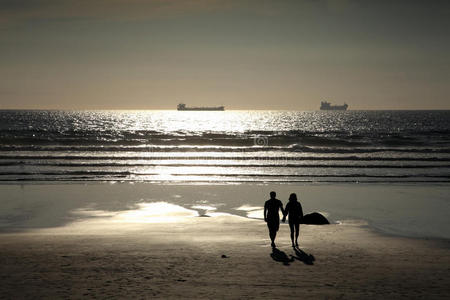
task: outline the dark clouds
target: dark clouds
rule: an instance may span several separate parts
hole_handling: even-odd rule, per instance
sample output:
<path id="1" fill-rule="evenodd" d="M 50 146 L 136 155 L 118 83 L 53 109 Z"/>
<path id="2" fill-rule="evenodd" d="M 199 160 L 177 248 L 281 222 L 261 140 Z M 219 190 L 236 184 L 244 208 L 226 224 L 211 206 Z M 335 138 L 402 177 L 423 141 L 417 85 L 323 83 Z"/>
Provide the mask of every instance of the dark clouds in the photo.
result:
<path id="1" fill-rule="evenodd" d="M 195 105 L 213 100 L 234 108 L 314 109 L 323 97 L 350 103 L 353 108 L 448 108 L 450 52 L 450 6 L 447 1 L 406 1 L 298 0 L 294 1 L 240 0 L 22 0 L 8 1 L 0 0 L 0 90 L 11 91 L 2 97 L 0 107 L 67 108 L 172 108 L 180 98 Z"/>

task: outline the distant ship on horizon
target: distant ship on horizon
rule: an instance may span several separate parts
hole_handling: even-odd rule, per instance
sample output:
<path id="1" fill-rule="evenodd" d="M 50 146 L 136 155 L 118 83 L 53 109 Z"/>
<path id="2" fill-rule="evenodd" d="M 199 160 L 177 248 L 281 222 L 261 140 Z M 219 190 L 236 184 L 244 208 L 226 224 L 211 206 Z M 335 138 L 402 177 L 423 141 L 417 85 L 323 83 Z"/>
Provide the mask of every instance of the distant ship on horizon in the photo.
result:
<path id="1" fill-rule="evenodd" d="M 331 105 L 331 103 L 326 101 L 322 101 L 321 103 L 320 110 L 334 110 L 343 111 L 347 110 L 348 106 L 345 102 L 344 105 Z"/>
<path id="2" fill-rule="evenodd" d="M 177 105 L 177 110 L 180 111 L 223 111 L 225 110 L 224 106 L 210 107 L 188 107 L 185 105 L 187 104 L 181 103 Z"/>

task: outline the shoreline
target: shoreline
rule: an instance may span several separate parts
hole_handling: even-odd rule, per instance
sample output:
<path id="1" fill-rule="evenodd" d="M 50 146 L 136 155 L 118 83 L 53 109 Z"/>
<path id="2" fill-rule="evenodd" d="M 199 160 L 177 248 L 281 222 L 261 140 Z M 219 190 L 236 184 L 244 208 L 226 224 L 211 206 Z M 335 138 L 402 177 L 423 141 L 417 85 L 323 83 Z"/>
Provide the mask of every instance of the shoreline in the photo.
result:
<path id="1" fill-rule="evenodd" d="M 450 239 L 449 202 L 450 184 L 427 184 L 326 184 L 322 183 L 310 184 L 272 184 L 268 183 L 238 184 L 171 184 L 165 185 L 137 182 L 133 183 L 93 182 L 68 183 L 52 182 L 50 183 L 0 184 L 0 194 L 4 200 L 0 204 L 0 232 L 17 231 L 30 229 L 62 226 L 76 219 L 94 217 L 98 211 L 109 212 L 131 211 L 144 203 L 163 202 L 196 212 L 200 215 L 222 213 L 255 219 L 262 219 L 262 206 L 271 190 L 277 191 L 279 199 L 285 204 L 287 196 L 292 192 L 297 192 L 305 214 L 317 211 L 324 214 L 331 223 L 347 222 L 352 220 L 366 222 L 369 227 L 382 234 L 423 239 Z M 73 214 L 79 210 L 94 210 L 91 215 Z"/>
<path id="2" fill-rule="evenodd" d="M 450 185 L 450 180 L 421 181 L 423 180 L 413 181 L 409 180 L 369 181 L 360 180 L 352 181 L 316 181 L 312 180 L 286 181 L 279 180 L 269 181 L 263 181 L 257 182 L 253 180 L 217 181 L 183 180 L 175 181 L 173 180 L 161 181 L 128 179 L 126 180 L 120 180 L 88 179 L 77 180 L 53 179 L 52 181 L 36 179 L 22 180 L 10 179 L 12 180 L 2 179 L 0 181 L 0 185 L 31 185 L 35 184 L 39 185 L 46 184 L 122 184 L 126 183 L 133 184 L 145 184 L 168 185 L 229 185 L 252 184 L 256 184 L 265 185 L 269 184 L 280 185 L 301 185 L 305 184 L 312 185 L 358 185 L 362 184 L 367 185 L 375 185 L 379 184 L 388 185 L 439 185 Z"/>

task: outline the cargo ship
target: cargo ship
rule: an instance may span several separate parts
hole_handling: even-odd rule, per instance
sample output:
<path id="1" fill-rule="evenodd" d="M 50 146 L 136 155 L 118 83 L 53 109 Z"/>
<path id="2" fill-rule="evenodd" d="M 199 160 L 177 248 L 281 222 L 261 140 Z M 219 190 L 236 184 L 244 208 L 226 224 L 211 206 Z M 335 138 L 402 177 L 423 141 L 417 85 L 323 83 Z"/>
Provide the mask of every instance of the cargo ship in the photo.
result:
<path id="1" fill-rule="evenodd" d="M 334 110 L 343 111 L 347 110 L 348 106 L 345 102 L 343 105 L 330 105 L 332 104 L 326 101 L 322 101 L 321 103 L 320 110 Z"/>
<path id="2" fill-rule="evenodd" d="M 187 107 L 186 104 L 180 103 L 179 105 L 178 103 L 177 110 L 180 111 L 223 111 L 225 110 L 224 106 L 210 107 Z"/>

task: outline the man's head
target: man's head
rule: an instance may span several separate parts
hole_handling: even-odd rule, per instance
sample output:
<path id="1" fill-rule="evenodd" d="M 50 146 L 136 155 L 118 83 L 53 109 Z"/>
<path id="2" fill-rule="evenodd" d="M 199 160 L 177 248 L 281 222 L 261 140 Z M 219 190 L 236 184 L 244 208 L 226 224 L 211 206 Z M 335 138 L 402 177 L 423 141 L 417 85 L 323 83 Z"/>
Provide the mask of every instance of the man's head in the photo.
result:
<path id="1" fill-rule="evenodd" d="M 271 199 L 275 199 L 276 195 L 276 192 L 272 191 L 271 190 L 270 195 Z"/>

